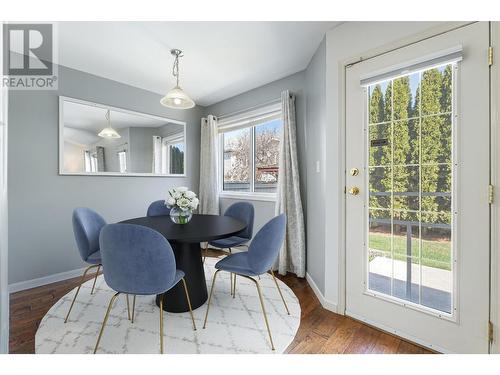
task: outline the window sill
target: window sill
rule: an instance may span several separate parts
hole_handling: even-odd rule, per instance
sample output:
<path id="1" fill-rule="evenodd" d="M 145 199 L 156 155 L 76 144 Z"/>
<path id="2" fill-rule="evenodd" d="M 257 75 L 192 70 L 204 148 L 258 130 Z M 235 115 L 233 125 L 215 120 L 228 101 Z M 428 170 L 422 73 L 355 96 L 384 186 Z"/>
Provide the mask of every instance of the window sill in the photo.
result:
<path id="1" fill-rule="evenodd" d="M 275 202 L 277 197 L 277 193 L 262 193 L 242 192 L 219 192 L 219 198 L 237 199 L 244 200 L 266 201 L 270 201 Z"/>

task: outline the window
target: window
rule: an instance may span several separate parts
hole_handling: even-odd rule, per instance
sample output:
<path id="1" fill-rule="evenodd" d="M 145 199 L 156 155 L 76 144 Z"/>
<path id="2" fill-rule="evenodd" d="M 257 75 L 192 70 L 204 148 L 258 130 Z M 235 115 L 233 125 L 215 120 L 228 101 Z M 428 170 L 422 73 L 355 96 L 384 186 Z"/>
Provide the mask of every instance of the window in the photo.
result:
<path id="1" fill-rule="evenodd" d="M 282 125 L 281 119 L 277 119 L 258 125 L 254 127 L 254 163 L 255 167 L 254 170 L 255 178 L 254 191 L 259 192 L 275 192 L 277 186 L 279 158 L 279 148 Z"/>
<path id="2" fill-rule="evenodd" d="M 127 164 L 126 151 L 121 151 L 117 153 L 119 161 L 119 169 L 120 173 L 126 173 L 127 171 Z"/>
<path id="3" fill-rule="evenodd" d="M 171 174 L 184 174 L 184 156 L 185 150 L 184 133 L 166 137 L 153 136 L 153 169 L 154 173 Z"/>
<path id="4" fill-rule="evenodd" d="M 181 136 L 167 137 L 162 139 L 162 157 L 163 161 L 162 166 L 162 173 L 179 174 L 184 174 L 184 139 L 183 135 L 179 135 Z"/>
<path id="5" fill-rule="evenodd" d="M 453 246 L 452 242 L 453 222 L 453 143 L 454 93 L 453 84 L 456 64 L 448 64 L 390 79 L 368 86 L 367 94 L 368 124 L 369 199 L 368 222 L 368 289 L 375 292 L 449 314 L 453 312 Z"/>
<path id="6" fill-rule="evenodd" d="M 255 193 L 265 195 L 261 193 L 272 194 L 276 192 L 279 170 L 279 148 L 282 131 L 281 113 L 277 109 L 259 118 L 241 118 L 234 124 L 227 125 L 224 121 L 220 126 L 222 150 L 221 155 L 222 193 L 251 194 Z"/>
<path id="7" fill-rule="evenodd" d="M 223 191 L 251 191 L 251 180 L 250 182 L 251 168 L 250 162 L 251 154 L 251 128 L 246 128 L 224 133 L 223 134 Z"/>
<path id="8" fill-rule="evenodd" d="M 85 150 L 87 151 L 84 151 L 84 156 L 85 172 L 90 173 L 98 172 L 97 161 L 97 155 L 89 150 Z"/>

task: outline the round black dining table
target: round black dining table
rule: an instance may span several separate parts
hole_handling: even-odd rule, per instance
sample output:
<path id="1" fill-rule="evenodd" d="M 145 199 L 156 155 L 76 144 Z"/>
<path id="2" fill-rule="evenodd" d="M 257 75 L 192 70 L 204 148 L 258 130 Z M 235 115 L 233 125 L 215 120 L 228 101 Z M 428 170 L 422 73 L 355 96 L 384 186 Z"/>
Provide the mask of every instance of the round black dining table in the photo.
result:
<path id="1" fill-rule="evenodd" d="M 175 257 L 177 269 L 184 271 L 191 302 L 193 310 L 204 304 L 208 297 L 207 289 L 202 258 L 200 243 L 228 237 L 235 235 L 246 228 L 246 224 L 231 217 L 212 215 L 200 215 L 194 214 L 190 222 L 186 224 L 176 224 L 171 221 L 170 216 L 143 217 L 126 220 L 120 223 L 135 224 L 151 228 L 162 234 L 169 242 L 172 247 Z M 189 311 L 182 283 L 178 284 L 164 294 L 163 306 L 165 311 L 177 313 Z M 160 295 L 155 299 L 158 306 Z"/>

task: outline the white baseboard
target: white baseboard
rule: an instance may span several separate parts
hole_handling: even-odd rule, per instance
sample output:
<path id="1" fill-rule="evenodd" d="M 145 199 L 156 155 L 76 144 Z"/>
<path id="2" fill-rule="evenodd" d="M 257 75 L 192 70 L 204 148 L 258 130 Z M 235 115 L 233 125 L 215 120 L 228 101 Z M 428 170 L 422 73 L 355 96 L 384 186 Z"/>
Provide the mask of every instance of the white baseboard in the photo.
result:
<path id="1" fill-rule="evenodd" d="M 81 276 L 83 273 L 86 267 L 82 268 L 64 272 L 46 276 L 39 278 L 34 279 L 11 284 L 9 284 L 9 293 L 13 293 L 37 287 L 45 285 L 56 282 L 62 281 L 76 277 Z"/>
<path id="2" fill-rule="evenodd" d="M 316 284 L 312 278 L 309 273 L 306 273 L 306 279 L 315 294 L 323 307 L 324 308 L 335 313 L 338 313 L 338 308 L 337 304 L 330 301 L 325 298 Z"/>

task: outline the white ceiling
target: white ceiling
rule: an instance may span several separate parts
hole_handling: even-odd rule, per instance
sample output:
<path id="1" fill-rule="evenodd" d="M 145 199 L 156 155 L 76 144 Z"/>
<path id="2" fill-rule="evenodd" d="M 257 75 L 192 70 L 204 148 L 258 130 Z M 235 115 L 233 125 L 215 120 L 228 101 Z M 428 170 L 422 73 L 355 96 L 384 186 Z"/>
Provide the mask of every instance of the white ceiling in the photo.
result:
<path id="1" fill-rule="evenodd" d="M 58 30 L 59 38 L 59 64 L 162 94 L 175 86 L 171 72 L 173 59 L 169 52 L 172 47 L 185 51 L 180 63 L 181 85 L 197 104 L 207 106 L 233 96 L 305 69 L 327 30 L 336 26 L 340 22 L 60 22 Z"/>

